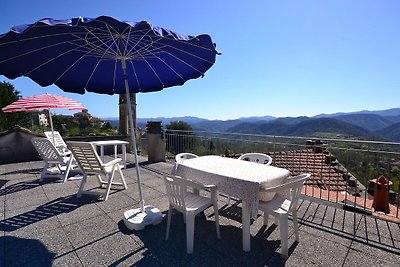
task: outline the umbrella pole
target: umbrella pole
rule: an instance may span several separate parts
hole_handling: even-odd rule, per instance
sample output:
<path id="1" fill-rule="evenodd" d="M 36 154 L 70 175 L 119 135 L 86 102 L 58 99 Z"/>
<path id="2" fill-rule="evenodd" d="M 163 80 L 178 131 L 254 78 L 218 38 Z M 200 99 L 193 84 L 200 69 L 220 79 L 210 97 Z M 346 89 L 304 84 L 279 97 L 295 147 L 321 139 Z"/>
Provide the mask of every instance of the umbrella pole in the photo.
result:
<path id="1" fill-rule="evenodd" d="M 136 171 L 138 183 L 139 196 L 140 200 L 139 202 L 141 211 L 144 212 L 144 200 L 142 194 L 141 184 L 140 177 L 139 166 L 137 153 L 136 138 L 136 131 L 135 126 L 133 120 L 133 115 L 132 111 L 131 100 L 129 96 L 129 86 L 127 76 L 125 59 L 121 60 L 123 72 L 125 85 L 125 93 L 127 101 L 128 107 L 129 120 L 131 129 L 131 140 L 133 145 L 134 153 L 134 157 L 136 169 Z"/>
<path id="2" fill-rule="evenodd" d="M 48 109 L 49 115 L 50 124 L 52 133 L 52 138 L 54 146 L 56 146 L 54 134 L 53 122 L 52 121 L 51 109 Z"/>

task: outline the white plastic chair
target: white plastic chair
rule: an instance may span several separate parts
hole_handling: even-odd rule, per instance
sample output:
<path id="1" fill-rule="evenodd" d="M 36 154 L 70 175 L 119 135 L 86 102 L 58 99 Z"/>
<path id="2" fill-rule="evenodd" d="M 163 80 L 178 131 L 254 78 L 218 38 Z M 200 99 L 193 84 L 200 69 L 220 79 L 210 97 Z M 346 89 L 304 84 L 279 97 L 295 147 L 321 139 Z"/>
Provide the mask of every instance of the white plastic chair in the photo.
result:
<path id="1" fill-rule="evenodd" d="M 184 160 L 193 158 L 197 158 L 198 156 L 194 154 L 190 153 L 180 153 L 175 156 L 175 161 L 178 163 L 183 161 Z"/>
<path id="2" fill-rule="evenodd" d="M 48 140 L 53 143 L 53 144 L 60 152 L 63 156 L 70 155 L 71 153 L 68 148 L 67 145 L 58 131 L 45 131 L 44 133 Z M 53 136 L 54 134 L 54 138 Z"/>
<path id="3" fill-rule="evenodd" d="M 268 219 L 269 215 L 273 215 L 279 222 L 281 243 L 282 255 L 284 258 L 288 258 L 288 214 L 292 214 L 293 221 L 295 234 L 295 240 L 299 241 L 298 227 L 297 210 L 297 206 L 302 187 L 304 183 L 311 175 L 306 173 L 297 176 L 291 177 L 286 178 L 283 184 L 273 187 L 267 188 L 263 188 L 259 191 L 264 192 L 276 192 L 276 193 L 272 200 L 266 202 L 260 201 L 258 206 L 260 210 L 264 212 L 264 225 L 268 225 Z M 278 193 L 289 189 L 289 196 L 287 199 Z"/>
<path id="4" fill-rule="evenodd" d="M 164 176 L 165 185 L 169 201 L 168 219 L 166 233 L 166 240 L 168 240 L 170 228 L 172 209 L 174 208 L 178 211 L 183 213 L 186 223 L 186 233 L 187 253 L 189 254 L 193 253 L 193 247 L 195 216 L 212 205 L 214 209 L 216 229 L 218 239 L 220 239 L 219 218 L 218 212 L 217 197 L 218 194 L 216 185 L 203 185 L 199 183 L 176 176 Z M 211 190 L 211 198 L 204 197 L 187 191 L 188 186 L 200 190 Z"/>
<path id="5" fill-rule="evenodd" d="M 32 144 L 45 162 L 45 165 L 42 171 L 40 176 L 39 181 L 42 182 L 44 178 L 56 177 L 53 173 L 54 169 L 62 176 L 60 177 L 64 182 L 67 180 L 70 170 L 77 167 L 74 163 L 73 165 L 74 159 L 72 155 L 68 156 L 63 156 L 54 146 L 47 138 L 35 137 L 31 139 Z M 53 168 L 50 167 L 53 166 Z"/>
<path id="6" fill-rule="evenodd" d="M 238 160 L 242 160 L 247 161 L 258 163 L 260 164 L 271 165 L 272 161 L 272 159 L 269 155 L 261 153 L 245 153 L 238 158 Z M 227 204 L 229 205 L 231 201 L 231 197 L 229 196 L 228 195 Z"/>
<path id="7" fill-rule="evenodd" d="M 93 144 L 89 142 L 67 142 L 69 148 L 76 159 L 80 167 L 83 172 L 83 178 L 78 192 L 77 197 L 81 197 L 82 194 L 86 194 L 104 196 L 105 202 L 108 198 L 110 191 L 112 185 L 122 185 L 127 190 L 127 185 L 122 172 L 119 164 L 122 160 L 120 157 L 104 164 L 97 153 L 95 148 Z M 106 184 L 106 191 L 102 193 L 100 192 L 84 191 L 84 187 L 87 180 L 88 175 L 94 175 L 97 177 L 100 187 L 103 188 Z M 122 183 L 117 182 L 113 182 L 114 176 L 116 170 L 118 171 L 121 177 Z M 106 177 L 104 181 L 101 177 L 102 175 Z"/>
<path id="8" fill-rule="evenodd" d="M 260 153 L 246 153 L 242 155 L 237 159 L 242 160 L 249 161 L 253 162 L 267 165 L 271 165 L 272 163 L 272 157 L 266 154 Z"/>

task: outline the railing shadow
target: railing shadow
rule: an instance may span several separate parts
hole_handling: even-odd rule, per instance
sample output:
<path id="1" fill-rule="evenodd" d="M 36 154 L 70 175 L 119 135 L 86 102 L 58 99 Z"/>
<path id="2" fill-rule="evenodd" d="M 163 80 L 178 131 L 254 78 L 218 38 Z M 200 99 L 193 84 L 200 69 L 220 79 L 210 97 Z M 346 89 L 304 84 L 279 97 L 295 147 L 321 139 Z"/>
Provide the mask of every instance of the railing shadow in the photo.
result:
<path id="1" fill-rule="evenodd" d="M 364 245 L 374 247 L 389 252 L 397 254 L 400 253 L 400 239 L 399 235 L 395 236 L 394 233 L 398 233 L 400 228 L 400 224 L 395 222 L 390 222 L 376 217 L 361 213 L 357 213 L 339 208 L 313 203 L 303 199 L 298 206 L 305 208 L 303 215 L 298 214 L 300 223 L 299 227 L 306 226 L 333 234 L 352 241 L 360 243 Z M 322 208 L 322 216 L 318 216 L 320 213 Z"/>
<path id="2" fill-rule="evenodd" d="M 63 213 L 67 213 L 71 212 L 80 207 L 84 205 L 92 203 L 98 201 L 92 198 L 77 198 L 75 194 L 70 196 L 64 197 L 56 199 L 36 208 L 36 209 L 5 219 L 0 222 L 0 231 L 11 232 L 27 226 L 41 221 L 58 215 Z"/>

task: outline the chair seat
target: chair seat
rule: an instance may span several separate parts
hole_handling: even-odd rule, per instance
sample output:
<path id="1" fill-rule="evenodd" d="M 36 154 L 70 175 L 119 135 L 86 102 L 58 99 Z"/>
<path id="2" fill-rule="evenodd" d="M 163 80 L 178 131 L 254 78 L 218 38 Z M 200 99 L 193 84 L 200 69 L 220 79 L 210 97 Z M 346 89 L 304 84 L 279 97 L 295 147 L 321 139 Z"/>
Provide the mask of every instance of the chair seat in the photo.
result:
<path id="1" fill-rule="evenodd" d="M 291 212 L 293 220 L 295 236 L 295 240 L 298 241 L 299 239 L 297 213 L 297 204 L 302 187 L 304 183 L 311 175 L 307 173 L 296 176 L 286 178 L 284 183 L 280 185 L 268 188 L 261 188 L 259 192 L 275 192 L 276 194 L 271 201 L 259 201 L 259 209 L 264 212 L 264 225 L 268 226 L 268 219 L 269 215 L 273 215 L 279 222 L 281 242 L 282 255 L 284 258 L 288 258 L 288 216 Z M 280 194 L 288 195 L 288 197 L 282 195 Z"/>
<path id="2" fill-rule="evenodd" d="M 215 223 L 216 225 L 217 237 L 220 238 L 219 220 L 217 198 L 218 193 L 216 185 L 203 185 L 199 183 L 176 176 L 164 176 L 164 180 L 169 201 L 169 205 L 166 235 L 166 240 L 168 240 L 171 221 L 172 209 L 174 208 L 178 211 L 184 213 L 184 217 L 186 224 L 186 239 L 187 253 L 193 253 L 193 246 L 195 217 L 198 213 L 202 212 L 207 208 L 212 205 L 214 209 Z M 202 190 L 210 190 L 211 195 L 209 199 L 196 193 L 188 192 L 189 187 L 193 189 Z"/>
<path id="3" fill-rule="evenodd" d="M 259 209 L 261 210 L 273 212 L 282 213 L 288 213 L 291 203 L 291 201 L 285 198 L 280 195 L 276 194 L 272 200 L 268 201 L 260 201 L 259 204 Z"/>
<path id="4" fill-rule="evenodd" d="M 202 210 L 206 208 L 212 204 L 209 198 L 203 197 L 191 192 L 187 192 L 185 196 L 184 196 L 186 207 L 186 211 L 189 212 L 200 210 Z"/>

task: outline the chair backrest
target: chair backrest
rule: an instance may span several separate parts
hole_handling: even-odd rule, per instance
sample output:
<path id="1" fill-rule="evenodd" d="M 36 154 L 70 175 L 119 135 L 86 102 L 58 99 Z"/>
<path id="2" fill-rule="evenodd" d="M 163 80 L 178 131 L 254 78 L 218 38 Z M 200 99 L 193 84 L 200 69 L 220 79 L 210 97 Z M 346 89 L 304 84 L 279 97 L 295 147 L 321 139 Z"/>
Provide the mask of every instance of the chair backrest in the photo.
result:
<path id="1" fill-rule="evenodd" d="M 36 137 L 32 137 L 31 141 L 33 145 L 42 158 L 44 160 L 50 163 L 62 163 L 64 162 L 63 158 L 60 153 L 54 146 L 47 138 Z"/>
<path id="2" fill-rule="evenodd" d="M 180 153 L 175 156 L 175 161 L 178 163 L 184 160 L 193 158 L 197 158 L 198 156 L 194 154 L 190 153 Z"/>
<path id="3" fill-rule="evenodd" d="M 266 188 L 262 188 L 261 187 L 260 192 L 276 192 L 276 193 L 284 191 L 288 189 L 289 189 L 289 199 L 291 203 L 290 204 L 288 208 L 289 213 L 293 208 L 293 207 L 297 207 L 297 203 L 302 189 L 302 187 L 306 180 L 310 178 L 311 174 L 307 173 L 305 173 L 300 175 L 296 176 L 289 177 L 285 179 L 283 184 L 274 187 Z"/>
<path id="4" fill-rule="evenodd" d="M 187 191 L 187 187 L 185 182 L 182 177 L 174 176 L 164 176 L 164 179 L 167 193 L 170 205 L 171 205 L 177 210 L 181 212 L 185 212 L 186 210 L 185 201 L 184 197 Z"/>
<path id="5" fill-rule="evenodd" d="M 53 131 L 55 132 L 49 131 L 45 131 L 44 133 L 48 140 L 49 139 L 51 141 L 56 148 L 67 148 L 67 144 L 64 141 L 62 137 L 58 131 Z M 53 139 L 54 140 L 54 144 L 53 141 Z M 54 135 L 54 139 L 53 138 Z"/>
<path id="6" fill-rule="evenodd" d="M 89 174 L 97 174 L 101 173 L 101 174 L 105 172 L 102 162 L 95 149 L 92 143 L 88 142 L 67 142 L 68 147 L 71 151 L 77 161 L 79 166 L 84 173 Z"/>
<path id="7" fill-rule="evenodd" d="M 246 153 L 237 158 L 240 160 L 249 161 L 261 164 L 270 165 L 272 164 L 272 159 L 269 155 L 261 153 Z"/>

